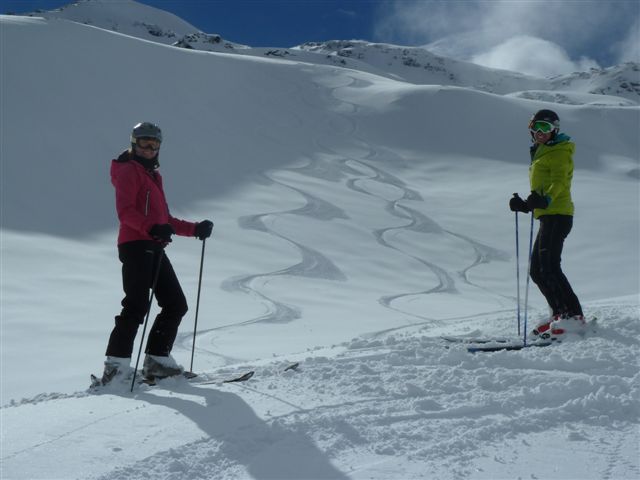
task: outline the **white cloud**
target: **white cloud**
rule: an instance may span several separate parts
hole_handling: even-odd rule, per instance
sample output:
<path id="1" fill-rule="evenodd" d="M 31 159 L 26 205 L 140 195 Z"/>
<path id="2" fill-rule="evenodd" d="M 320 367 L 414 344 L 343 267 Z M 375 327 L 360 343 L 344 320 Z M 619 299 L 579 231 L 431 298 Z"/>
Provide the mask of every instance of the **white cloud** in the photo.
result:
<path id="1" fill-rule="evenodd" d="M 548 77 L 576 71 L 582 71 L 598 67 L 597 63 L 588 59 L 582 59 L 576 62 L 571 60 L 565 50 L 556 44 L 540 38 L 522 35 L 512 37 L 487 51 L 476 55 L 471 58 L 472 62 L 492 68 L 506 69 L 540 77 Z"/>
<path id="2" fill-rule="evenodd" d="M 481 61 L 498 68 L 517 69 L 522 72 L 532 73 L 531 60 L 539 61 L 539 71 L 566 73 L 599 65 L 607 66 L 619 62 L 619 58 L 633 59 L 639 43 L 638 27 L 630 27 L 640 19 L 640 3 L 636 0 L 592 0 L 570 1 L 548 0 L 468 0 L 464 1 L 410 0 L 396 0 L 382 4 L 378 12 L 379 19 L 375 33 L 378 40 L 394 43 L 418 45 L 426 44 L 437 53 L 462 60 Z M 526 49 L 519 53 L 516 47 Z"/>
<path id="3" fill-rule="evenodd" d="M 357 13 L 355 11 L 351 10 L 343 9 L 340 8 L 336 10 L 337 13 L 342 15 L 345 16 L 354 18 L 357 17 Z"/>
<path id="4" fill-rule="evenodd" d="M 640 62 L 640 17 L 629 29 L 627 36 L 619 43 L 613 47 L 619 63 L 628 62 Z"/>

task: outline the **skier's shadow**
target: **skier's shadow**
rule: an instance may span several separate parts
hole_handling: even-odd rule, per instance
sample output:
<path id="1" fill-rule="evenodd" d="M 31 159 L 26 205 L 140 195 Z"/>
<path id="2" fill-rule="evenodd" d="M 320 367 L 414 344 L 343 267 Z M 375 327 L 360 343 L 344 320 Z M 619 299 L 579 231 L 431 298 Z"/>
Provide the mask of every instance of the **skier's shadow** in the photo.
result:
<path id="1" fill-rule="evenodd" d="M 164 406 L 178 412 L 193 422 L 215 443 L 211 449 L 219 448 L 219 454 L 228 460 L 244 466 L 253 479 L 287 479 L 291 480 L 314 479 L 329 479 L 348 480 L 347 476 L 333 466 L 325 453 L 320 450 L 309 437 L 299 430 L 290 430 L 273 422 L 269 423 L 258 417 L 249 405 L 238 395 L 208 387 L 198 387 L 190 384 L 186 384 L 174 389 L 175 393 L 202 397 L 206 401 L 204 406 L 201 402 L 180 398 L 176 395 L 167 396 L 144 392 L 136 397 L 151 404 Z M 202 461 L 210 464 L 212 460 L 210 454 Z M 207 469 L 205 464 L 197 467 Z"/>

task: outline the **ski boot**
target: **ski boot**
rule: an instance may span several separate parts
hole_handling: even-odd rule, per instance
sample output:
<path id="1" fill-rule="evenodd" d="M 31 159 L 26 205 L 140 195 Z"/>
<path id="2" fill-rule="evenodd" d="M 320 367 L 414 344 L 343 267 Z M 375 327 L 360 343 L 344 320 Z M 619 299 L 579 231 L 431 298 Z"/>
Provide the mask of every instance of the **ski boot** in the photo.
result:
<path id="1" fill-rule="evenodd" d="M 103 374 L 101 378 L 91 375 L 91 387 L 93 388 L 107 385 L 113 383 L 125 383 L 132 378 L 133 370 L 130 366 L 130 358 L 107 356 L 106 361 L 105 359 Z"/>
<path id="2" fill-rule="evenodd" d="M 547 339 L 551 338 L 551 331 L 550 333 L 551 326 L 554 322 L 558 321 L 562 318 L 560 314 L 554 314 L 551 318 L 547 318 L 540 321 L 530 334 L 531 339 Z"/>
<path id="3" fill-rule="evenodd" d="M 147 354 L 144 361 L 142 370 L 144 378 L 150 380 L 160 379 L 175 376 L 182 375 L 184 371 L 183 367 L 179 365 L 171 355 L 165 356 L 160 356 Z"/>
<path id="4" fill-rule="evenodd" d="M 586 322 L 583 315 L 576 315 L 569 317 L 564 317 L 552 322 L 549 329 L 549 335 L 552 340 L 560 340 L 571 334 L 577 334 L 582 335 L 586 330 Z"/>

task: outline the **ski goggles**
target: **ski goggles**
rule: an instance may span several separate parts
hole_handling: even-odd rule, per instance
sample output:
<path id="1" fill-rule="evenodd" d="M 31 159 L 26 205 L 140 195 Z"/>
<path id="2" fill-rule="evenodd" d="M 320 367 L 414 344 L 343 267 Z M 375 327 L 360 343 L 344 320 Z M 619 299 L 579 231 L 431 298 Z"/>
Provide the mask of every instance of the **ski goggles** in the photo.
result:
<path id="1" fill-rule="evenodd" d="M 544 121 L 536 121 L 530 123 L 529 127 L 530 131 L 534 133 L 541 132 L 546 134 L 551 132 L 557 127 L 550 122 Z"/>
<path id="2" fill-rule="evenodd" d="M 160 143 L 158 140 L 150 139 L 138 139 L 136 143 L 136 147 L 142 150 L 145 150 L 152 151 L 156 152 L 160 150 Z"/>

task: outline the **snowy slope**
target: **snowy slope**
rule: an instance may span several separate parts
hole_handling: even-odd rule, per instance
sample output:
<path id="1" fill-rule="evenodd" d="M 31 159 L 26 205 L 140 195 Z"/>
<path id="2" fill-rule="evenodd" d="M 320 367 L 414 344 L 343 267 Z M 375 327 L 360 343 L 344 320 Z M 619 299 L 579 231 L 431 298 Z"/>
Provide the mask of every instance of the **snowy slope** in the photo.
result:
<path id="1" fill-rule="evenodd" d="M 574 479 L 603 478 L 630 479 L 638 477 L 637 447 L 640 440 L 636 421 L 638 397 L 637 344 L 638 335 L 637 306 L 619 301 L 591 306 L 608 321 L 594 337 L 550 351 L 540 349 L 523 354 L 503 353 L 472 356 L 458 348 L 444 349 L 431 326 L 355 340 L 344 345 L 312 352 L 298 372 L 281 372 L 283 363 L 255 364 L 256 377 L 248 383 L 222 387 L 167 380 L 157 388 L 140 388 L 135 396 L 126 393 L 98 395 L 44 395 L 3 408 L 3 419 L 11 441 L 4 449 L 7 478 L 91 478 L 114 479 L 163 478 L 290 478 L 414 479 L 427 478 L 547 478 Z M 498 318 L 477 319 L 476 327 L 499 326 Z"/>
<path id="2" fill-rule="evenodd" d="M 638 418 L 639 216 L 639 107 L 569 91 L 582 105 L 554 104 L 458 87 L 414 84 L 351 69 L 265 57 L 200 52 L 171 47 L 68 21 L 2 16 L 2 34 L 2 324 L 2 478 L 594 478 L 640 478 Z M 108 176 L 109 160 L 126 147 L 130 127 L 141 118 L 159 122 L 166 134 L 160 161 L 174 215 L 190 219 L 213 218 L 217 228 L 207 247 L 195 366 L 207 378 L 220 378 L 253 368 L 257 375 L 245 385 L 200 385 L 168 380 L 155 389 L 144 387 L 131 394 L 122 386 L 95 396 L 85 392 L 89 372 L 99 372 L 105 343 L 121 297 L 115 248 L 116 222 Z M 505 204 L 513 191 L 527 192 L 527 119 L 540 106 L 555 108 L 577 144 L 575 183 L 576 220 L 563 263 L 590 316 L 598 317 L 596 332 L 581 340 L 543 349 L 472 356 L 459 345 L 446 346 L 439 335 L 515 335 L 514 221 Z M 194 307 L 201 244 L 193 239 L 178 239 L 167 250 Z M 174 354 L 181 363 L 189 365 L 194 308 L 184 320 Z M 542 297 L 531 289 L 529 322 L 546 314 Z M 302 362 L 298 371 L 282 372 L 290 361 Z M 528 235 L 527 218 L 520 218 L 522 240 Z"/>

